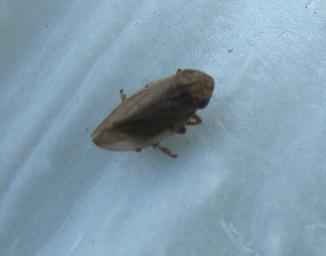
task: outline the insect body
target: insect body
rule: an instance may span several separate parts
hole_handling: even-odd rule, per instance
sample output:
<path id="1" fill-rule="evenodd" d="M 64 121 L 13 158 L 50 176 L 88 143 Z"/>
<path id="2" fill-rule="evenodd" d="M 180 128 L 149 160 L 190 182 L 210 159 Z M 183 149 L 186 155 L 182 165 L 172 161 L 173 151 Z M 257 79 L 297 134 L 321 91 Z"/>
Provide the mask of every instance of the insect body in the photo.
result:
<path id="1" fill-rule="evenodd" d="M 152 82 L 142 90 L 130 97 L 126 97 L 121 89 L 120 94 L 122 102 L 102 122 L 96 129 L 92 135 L 94 143 L 103 148 L 115 151 L 125 151 L 134 150 L 139 151 L 146 147 L 152 146 L 159 149 L 169 156 L 176 157 L 169 149 L 160 145 L 160 141 L 174 134 L 186 132 L 186 125 L 195 125 L 201 123 L 201 119 L 196 113 L 197 110 L 205 107 L 208 103 L 213 91 L 214 85 L 214 81 L 212 77 L 202 72 L 194 70 L 181 70 L 179 69 L 176 74 L 165 79 Z"/>

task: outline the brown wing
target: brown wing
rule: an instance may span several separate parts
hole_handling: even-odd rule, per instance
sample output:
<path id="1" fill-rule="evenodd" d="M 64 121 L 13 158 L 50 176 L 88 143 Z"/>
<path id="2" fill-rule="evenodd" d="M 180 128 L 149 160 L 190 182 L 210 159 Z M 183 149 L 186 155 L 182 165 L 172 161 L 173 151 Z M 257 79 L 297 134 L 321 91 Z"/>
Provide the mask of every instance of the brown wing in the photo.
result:
<path id="1" fill-rule="evenodd" d="M 119 122 L 114 125 L 114 128 L 127 133 L 133 137 L 139 138 L 143 138 L 158 135 L 163 132 L 169 130 L 174 130 L 181 126 L 190 115 L 196 111 L 192 106 L 179 101 L 175 99 L 168 98 L 161 101 L 147 109 L 145 109 L 142 113 L 122 122 Z"/>
<path id="2" fill-rule="evenodd" d="M 158 82 L 152 82 L 150 87 L 145 88 L 134 95 L 129 97 L 116 107 L 113 111 L 104 121 L 109 121 L 109 123 L 114 124 L 117 122 L 123 122 L 124 120 L 128 120 L 132 117 L 137 116 L 144 112 L 148 108 L 152 107 L 152 106 L 157 104 L 162 98 L 166 98 L 169 93 L 170 87 L 170 80 L 164 83 Z"/>
<path id="3" fill-rule="evenodd" d="M 169 91 L 169 83 L 162 83 L 159 81 L 156 82 L 152 82 L 150 87 L 145 88 L 134 95 L 126 99 L 113 110 L 100 124 L 93 133 L 94 134 L 102 130 L 110 129 L 126 121 L 130 120 L 130 118 L 141 115 L 146 109 L 151 108 L 158 103 L 160 99 L 165 98 Z"/>

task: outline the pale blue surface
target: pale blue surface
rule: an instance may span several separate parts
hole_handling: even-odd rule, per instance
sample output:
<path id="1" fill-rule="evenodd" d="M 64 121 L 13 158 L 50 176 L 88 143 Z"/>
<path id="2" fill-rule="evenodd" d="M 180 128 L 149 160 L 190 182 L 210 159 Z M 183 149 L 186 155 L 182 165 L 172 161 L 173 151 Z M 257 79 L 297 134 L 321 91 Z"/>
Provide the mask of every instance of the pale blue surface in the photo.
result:
<path id="1" fill-rule="evenodd" d="M 5 0 L 0 2 L 0 129 L 2 136 L 0 143 L 0 256 L 33 255 L 243 255 L 325 255 L 326 245 L 326 1 L 262 1 L 256 0 L 232 1 L 87 1 L 83 0 L 63 1 L 31 1 Z M 177 68 L 193 68 L 205 71 L 215 77 L 216 89 L 208 107 L 200 113 L 204 121 L 203 125 L 189 128 L 187 134 L 171 138 L 164 143 L 180 156 L 176 159 L 171 159 L 152 149 L 137 153 L 114 153 L 97 148 L 91 143 L 90 134 L 96 126 L 119 101 L 119 89 L 124 88 L 129 96 L 150 81 L 175 73 Z"/>

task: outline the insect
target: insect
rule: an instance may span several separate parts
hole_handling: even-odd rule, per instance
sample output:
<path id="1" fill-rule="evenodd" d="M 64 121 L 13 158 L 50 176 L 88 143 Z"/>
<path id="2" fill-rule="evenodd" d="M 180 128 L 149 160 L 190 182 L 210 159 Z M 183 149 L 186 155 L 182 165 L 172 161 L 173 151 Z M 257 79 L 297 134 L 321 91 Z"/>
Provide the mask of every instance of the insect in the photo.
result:
<path id="1" fill-rule="evenodd" d="M 214 81 L 212 77 L 200 71 L 188 69 L 183 70 L 178 69 L 176 74 L 167 78 L 149 83 L 146 87 L 130 97 L 126 97 L 122 89 L 120 92 L 121 103 L 100 123 L 93 133 L 92 137 L 95 144 L 103 148 L 115 151 L 127 151 L 134 150 L 138 152 L 147 147 L 151 146 L 160 150 L 167 155 L 173 157 L 178 157 L 172 151 L 160 144 L 162 140 L 175 134 L 182 134 L 186 133 L 186 125 L 197 125 L 202 122 L 201 118 L 196 114 L 197 110 L 206 107 L 212 94 L 214 87 Z"/>

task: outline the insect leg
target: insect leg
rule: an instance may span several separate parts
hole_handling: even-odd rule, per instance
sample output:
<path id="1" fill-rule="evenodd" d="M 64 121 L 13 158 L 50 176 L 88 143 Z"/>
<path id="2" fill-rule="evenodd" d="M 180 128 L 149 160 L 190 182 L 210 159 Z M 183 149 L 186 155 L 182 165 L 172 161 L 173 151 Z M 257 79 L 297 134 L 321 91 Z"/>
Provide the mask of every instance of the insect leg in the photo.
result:
<path id="1" fill-rule="evenodd" d="M 126 98 L 126 94 L 125 94 L 123 89 L 120 89 L 120 97 L 121 101 L 124 101 Z"/>
<path id="2" fill-rule="evenodd" d="M 186 125 L 197 125 L 201 123 L 202 121 L 200 117 L 195 113 L 193 113 L 186 122 Z"/>
<path id="3" fill-rule="evenodd" d="M 160 149 L 163 153 L 171 157 L 176 158 L 177 156 L 177 155 L 173 153 L 166 147 L 162 146 L 158 143 L 156 144 L 154 144 L 153 147 L 156 148 Z"/>

